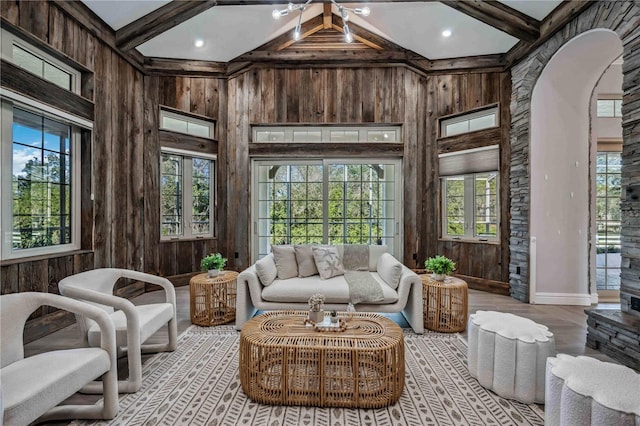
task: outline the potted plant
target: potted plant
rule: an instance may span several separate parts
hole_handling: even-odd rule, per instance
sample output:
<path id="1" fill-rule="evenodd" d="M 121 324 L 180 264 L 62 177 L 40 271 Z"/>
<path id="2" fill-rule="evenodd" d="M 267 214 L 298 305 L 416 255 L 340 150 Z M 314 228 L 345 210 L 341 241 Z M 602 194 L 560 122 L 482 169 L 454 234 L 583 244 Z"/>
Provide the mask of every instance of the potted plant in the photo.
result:
<path id="1" fill-rule="evenodd" d="M 325 295 L 317 293 L 310 297 L 308 302 L 309 306 L 309 320 L 315 323 L 320 323 L 324 321 L 324 312 L 322 308 L 323 304 L 325 300 Z"/>
<path id="2" fill-rule="evenodd" d="M 338 318 L 336 310 L 331 310 L 330 313 L 330 317 L 331 323 L 337 323 L 339 318 Z"/>
<path id="3" fill-rule="evenodd" d="M 433 272 L 432 278 L 437 281 L 444 281 L 447 275 L 455 270 L 455 263 L 450 259 L 444 256 L 437 255 L 434 257 L 428 258 L 425 262 L 425 270 Z"/>
<path id="4" fill-rule="evenodd" d="M 220 271 L 226 264 L 227 258 L 225 258 L 219 253 L 214 253 L 216 254 L 211 254 L 205 257 L 201 260 L 201 271 L 207 271 L 209 278 L 217 277 Z"/>

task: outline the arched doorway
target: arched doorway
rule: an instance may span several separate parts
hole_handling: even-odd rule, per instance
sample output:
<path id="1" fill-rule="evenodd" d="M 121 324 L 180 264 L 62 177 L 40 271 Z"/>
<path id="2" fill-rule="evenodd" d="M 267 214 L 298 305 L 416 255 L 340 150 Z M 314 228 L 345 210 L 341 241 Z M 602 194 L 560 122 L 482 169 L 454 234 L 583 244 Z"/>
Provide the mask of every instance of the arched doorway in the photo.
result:
<path id="1" fill-rule="evenodd" d="M 532 303 L 576 305 L 590 305 L 596 292 L 589 284 L 590 250 L 590 240 L 595 230 L 590 218 L 593 213 L 590 177 L 590 102 L 593 89 L 607 67 L 622 54 L 622 43 L 616 32 L 606 29 L 595 29 L 580 34 L 567 42 L 551 57 L 534 86 L 531 97 L 530 122 L 530 275 L 529 298 Z"/>

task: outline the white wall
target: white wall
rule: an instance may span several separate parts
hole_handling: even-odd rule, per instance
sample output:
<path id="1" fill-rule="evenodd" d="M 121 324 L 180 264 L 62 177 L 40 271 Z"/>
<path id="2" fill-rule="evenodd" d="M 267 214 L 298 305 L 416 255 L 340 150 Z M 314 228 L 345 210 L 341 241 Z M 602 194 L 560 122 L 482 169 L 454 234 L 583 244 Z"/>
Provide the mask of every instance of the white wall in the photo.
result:
<path id="1" fill-rule="evenodd" d="M 600 117 L 596 117 L 596 101 L 599 94 L 606 95 L 622 95 L 622 85 L 623 81 L 622 64 L 616 62 L 609 67 L 602 76 L 595 89 L 592 101 L 592 140 L 603 139 L 622 139 L 622 118 L 610 117 L 611 118 Z"/>
<path id="2" fill-rule="evenodd" d="M 598 29 L 583 33 L 566 43 L 551 59 L 543 71 L 534 88 L 531 104 L 531 137 L 530 144 L 531 206 L 530 211 L 531 237 L 536 239 L 536 252 L 531 254 L 536 263 L 533 265 L 530 300 L 535 303 L 587 305 L 591 303 L 589 291 L 589 244 L 590 217 L 589 143 L 590 139 L 589 118 L 591 95 L 597 81 L 605 70 L 622 52 L 622 45 L 618 36 L 610 30 Z"/>

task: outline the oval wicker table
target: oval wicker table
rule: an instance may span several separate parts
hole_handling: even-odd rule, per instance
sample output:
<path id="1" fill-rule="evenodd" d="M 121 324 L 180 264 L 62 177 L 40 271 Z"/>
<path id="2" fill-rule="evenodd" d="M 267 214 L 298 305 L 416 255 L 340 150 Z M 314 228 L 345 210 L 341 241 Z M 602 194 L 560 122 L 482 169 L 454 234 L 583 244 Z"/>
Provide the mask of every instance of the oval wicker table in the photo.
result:
<path id="1" fill-rule="evenodd" d="M 468 287 L 466 282 L 456 277 L 447 276 L 445 281 L 437 281 L 433 279 L 430 274 L 423 274 L 421 278 L 423 286 L 423 309 L 424 327 L 430 330 L 441 332 L 460 332 L 466 330 L 468 310 Z"/>
<path id="2" fill-rule="evenodd" d="M 260 315 L 248 321 L 241 330 L 239 368 L 242 388 L 246 395 L 256 402 L 279 405 L 301 405 L 327 407 L 379 408 L 393 404 L 398 400 L 404 387 L 405 366 L 403 333 L 400 327 L 392 321 L 379 315 L 370 313 L 356 313 L 348 323 L 346 331 L 317 331 L 311 326 L 305 326 L 306 312 L 280 311 Z"/>
<path id="3" fill-rule="evenodd" d="M 226 271 L 213 278 L 209 278 L 207 273 L 199 274 L 191 278 L 190 283 L 190 317 L 193 324 L 204 326 L 210 326 L 224 324 L 235 320 L 236 304 L 237 278 L 238 273 L 234 271 Z"/>

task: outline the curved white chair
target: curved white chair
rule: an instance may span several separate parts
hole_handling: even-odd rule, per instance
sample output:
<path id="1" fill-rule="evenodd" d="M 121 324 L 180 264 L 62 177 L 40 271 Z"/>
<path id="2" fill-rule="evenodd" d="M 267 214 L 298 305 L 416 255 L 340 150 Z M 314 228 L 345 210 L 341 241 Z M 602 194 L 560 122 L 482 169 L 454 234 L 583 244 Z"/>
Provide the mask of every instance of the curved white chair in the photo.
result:
<path id="1" fill-rule="evenodd" d="M 0 416 L 6 425 L 27 425 L 35 420 L 46 421 L 68 419 L 113 419 L 118 412 L 117 365 L 114 324 L 103 310 L 82 302 L 53 294 L 30 292 L 0 295 L 0 369 L 1 405 L 4 409 Z M 23 331 L 27 319 L 34 310 L 43 305 L 56 307 L 92 319 L 101 330 L 101 341 L 97 347 L 55 350 L 24 358 Z M 102 401 L 93 405 L 57 405 L 81 389 L 90 382 L 100 387 L 104 396 Z M 92 382 L 101 376 L 102 382 Z"/>
<path id="2" fill-rule="evenodd" d="M 118 382 L 118 390 L 122 393 L 133 393 L 140 389 L 142 378 L 141 353 L 148 353 L 175 350 L 177 343 L 176 299 L 174 285 L 165 278 L 132 270 L 109 268 L 103 268 L 84 272 L 64 278 L 59 283 L 59 291 L 64 295 L 89 302 L 101 308 L 109 314 L 115 325 L 118 357 L 126 353 L 128 357 L 129 378 Z M 166 302 L 153 304 L 135 305 L 127 299 L 113 295 L 114 286 L 120 278 L 127 278 L 160 286 L 165 290 Z M 78 323 L 90 346 L 96 346 L 100 337 L 100 331 L 93 322 L 78 318 Z M 166 324 L 168 324 L 168 342 L 160 344 L 141 344 Z M 100 392 L 95 388 L 89 391 Z"/>

